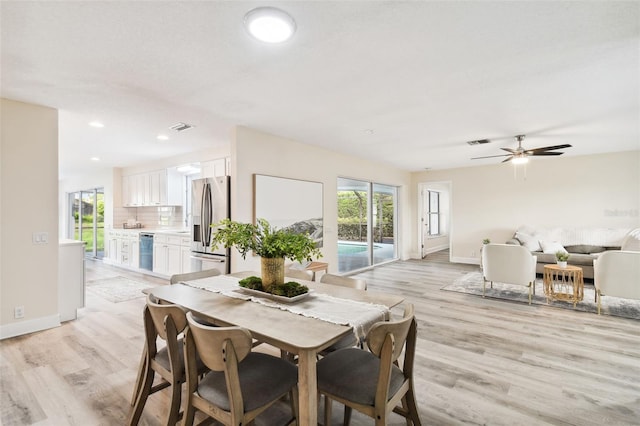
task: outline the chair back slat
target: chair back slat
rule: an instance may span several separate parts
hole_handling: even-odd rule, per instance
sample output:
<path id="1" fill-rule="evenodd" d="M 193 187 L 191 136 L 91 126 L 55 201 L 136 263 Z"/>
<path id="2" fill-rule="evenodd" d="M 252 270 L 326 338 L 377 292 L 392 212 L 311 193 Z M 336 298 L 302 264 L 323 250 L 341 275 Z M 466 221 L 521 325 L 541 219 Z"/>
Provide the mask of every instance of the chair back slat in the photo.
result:
<path id="1" fill-rule="evenodd" d="M 183 332 L 187 324 L 184 310 L 177 305 L 172 305 L 160 304 L 159 300 L 155 298 L 151 293 L 147 297 L 147 305 L 152 320 L 158 334 L 163 340 L 167 340 L 165 325 L 165 319 L 167 316 L 171 316 L 177 332 L 179 334 Z"/>
<path id="2" fill-rule="evenodd" d="M 225 367 L 225 350 L 226 342 L 230 341 L 234 348 L 238 362 L 242 361 L 251 351 L 252 347 L 252 340 L 251 333 L 246 329 L 239 327 L 215 327 L 202 324 L 196 320 L 190 311 L 186 316 L 189 325 L 189 329 L 195 343 L 196 349 L 205 365 L 212 370 L 217 371 L 224 371 Z"/>
<path id="3" fill-rule="evenodd" d="M 372 326 L 367 335 L 367 344 L 371 352 L 380 358 L 382 349 L 388 334 L 393 334 L 394 346 L 392 360 L 394 362 L 400 357 L 414 317 L 414 308 L 412 304 L 408 304 L 405 308 L 403 319 L 392 321 L 382 321 L 377 323 Z"/>
<path id="4" fill-rule="evenodd" d="M 188 281 L 210 277 L 215 276 L 221 275 L 220 271 L 216 269 L 207 269 L 205 270 L 179 274 L 175 274 L 170 277 L 170 284 L 174 284 L 179 283 L 184 281 Z"/>
<path id="5" fill-rule="evenodd" d="M 354 278 L 325 273 L 321 276 L 320 281 L 322 283 L 337 285 L 350 288 L 361 290 L 367 290 L 367 285 L 366 280 L 362 279 L 358 279 Z"/>

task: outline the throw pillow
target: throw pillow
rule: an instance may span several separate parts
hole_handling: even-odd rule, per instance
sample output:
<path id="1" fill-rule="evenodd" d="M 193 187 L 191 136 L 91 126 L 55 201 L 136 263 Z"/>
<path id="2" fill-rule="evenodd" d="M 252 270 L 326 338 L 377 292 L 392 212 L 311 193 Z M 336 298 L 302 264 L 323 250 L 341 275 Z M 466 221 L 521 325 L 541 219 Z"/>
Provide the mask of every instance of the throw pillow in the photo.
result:
<path id="1" fill-rule="evenodd" d="M 537 236 L 518 231 L 515 235 L 515 238 L 519 240 L 522 244 L 526 248 L 531 251 L 540 251 L 540 246 L 539 241 Z"/>
<path id="2" fill-rule="evenodd" d="M 567 253 L 566 249 L 558 242 L 556 241 L 539 241 L 540 245 L 542 248 L 543 253 L 548 254 L 554 254 L 559 251 L 564 252 L 562 253 Z"/>

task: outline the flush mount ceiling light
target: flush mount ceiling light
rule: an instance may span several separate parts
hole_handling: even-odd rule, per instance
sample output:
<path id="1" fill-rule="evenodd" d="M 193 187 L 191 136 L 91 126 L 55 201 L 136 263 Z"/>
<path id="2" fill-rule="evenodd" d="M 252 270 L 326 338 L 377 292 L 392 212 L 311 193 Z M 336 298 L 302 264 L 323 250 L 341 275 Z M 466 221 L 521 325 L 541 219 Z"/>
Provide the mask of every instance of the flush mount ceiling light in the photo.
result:
<path id="1" fill-rule="evenodd" d="M 169 137 L 167 135 L 163 134 L 159 134 L 157 137 L 158 140 L 162 140 L 165 141 L 169 139 Z"/>
<path id="2" fill-rule="evenodd" d="M 103 128 L 104 126 L 104 124 L 100 122 L 96 121 L 93 121 L 88 124 L 91 126 L 97 128 Z"/>
<path id="3" fill-rule="evenodd" d="M 244 18 L 244 24 L 247 31 L 255 38 L 261 41 L 269 43 L 280 43 L 289 39 L 294 33 L 296 29 L 296 24 L 292 17 L 282 10 L 272 7 L 258 7 L 248 12 Z"/>

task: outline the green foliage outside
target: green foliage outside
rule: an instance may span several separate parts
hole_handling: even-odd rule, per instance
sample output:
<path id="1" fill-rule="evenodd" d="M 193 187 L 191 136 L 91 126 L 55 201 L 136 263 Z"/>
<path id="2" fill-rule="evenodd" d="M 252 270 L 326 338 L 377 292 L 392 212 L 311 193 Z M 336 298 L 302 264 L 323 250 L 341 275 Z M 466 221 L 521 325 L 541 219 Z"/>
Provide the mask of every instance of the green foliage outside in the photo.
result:
<path id="1" fill-rule="evenodd" d="M 93 251 L 94 238 L 93 231 L 93 210 L 91 204 L 85 204 L 85 208 L 83 210 L 87 213 L 82 215 L 82 236 L 79 235 L 79 229 L 78 225 L 79 213 L 77 209 L 73 210 L 73 215 L 75 224 L 74 239 L 86 242 L 85 251 L 89 252 Z M 104 250 L 104 201 L 99 198 L 97 202 L 97 236 L 96 247 L 98 251 Z"/>
<path id="2" fill-rule="evenodd" d="M 365 191 L 339 191 L 337 200 L 338 204 L 338 235 L 340 240 L 365 242 L 367 238 L 367 219 L 368 215 L 367 208 L 367 196 Z M 374 242 L 385 242 L 390 239 L 394 239 L 394 213 L 393 198 L 390 194 L 374 193 L 373 198 L 373 206 L 376 210 L 376 218 L 377 222 L 373 228 L 373 236 Z"/>

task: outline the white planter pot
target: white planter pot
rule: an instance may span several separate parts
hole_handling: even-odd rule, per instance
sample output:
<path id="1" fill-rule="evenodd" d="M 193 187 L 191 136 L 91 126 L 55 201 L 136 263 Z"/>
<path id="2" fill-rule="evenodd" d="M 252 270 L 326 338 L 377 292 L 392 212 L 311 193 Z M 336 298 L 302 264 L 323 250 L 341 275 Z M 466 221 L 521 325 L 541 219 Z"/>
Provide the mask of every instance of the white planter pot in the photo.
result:
<path id="1" fill-rule="evenodd" d="M 567 261 L 557 261 L 557 265 L 562 269 L 565 269 L 567 266 Z"/>

